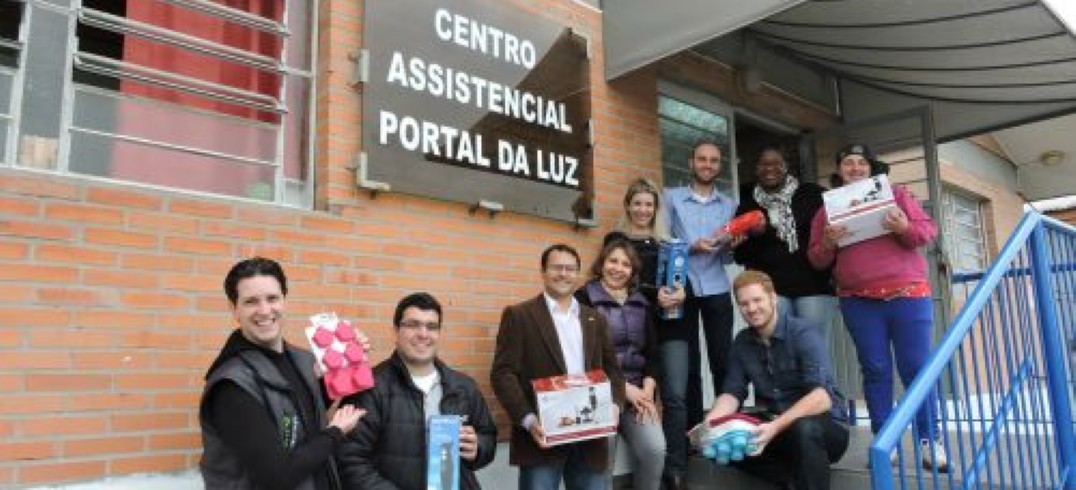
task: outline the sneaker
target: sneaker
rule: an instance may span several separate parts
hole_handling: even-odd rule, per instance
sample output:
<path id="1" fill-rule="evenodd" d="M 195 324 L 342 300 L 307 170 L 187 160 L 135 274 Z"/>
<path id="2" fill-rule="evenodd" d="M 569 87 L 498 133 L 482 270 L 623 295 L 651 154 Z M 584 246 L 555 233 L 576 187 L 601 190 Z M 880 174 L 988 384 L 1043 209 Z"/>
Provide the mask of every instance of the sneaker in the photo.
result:
<path id="1" fill-rule="evenodd" d="M 920 441 L 921 447 L 922 461 L 924 469 L 935 469 L 940 473 L 948 473 L 949 469 L 947 453 L 941 441 L 932 441 L 925 439 Z"/>

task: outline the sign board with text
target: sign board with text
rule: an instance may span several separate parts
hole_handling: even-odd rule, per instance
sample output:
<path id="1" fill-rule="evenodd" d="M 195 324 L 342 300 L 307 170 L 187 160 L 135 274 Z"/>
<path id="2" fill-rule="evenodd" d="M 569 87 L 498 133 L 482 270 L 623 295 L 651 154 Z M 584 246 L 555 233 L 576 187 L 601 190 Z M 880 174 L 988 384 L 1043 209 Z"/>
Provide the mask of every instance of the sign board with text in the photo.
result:
<path id="1" fill-rule="evenodd" d="M 367 75 L 363 88 L 363 150 L 366 155 L 366 179 L 388 184 L 395 191 L 472 204 L 482 201 L 498 202 L 507 210 L 571 221 L 593 218 L 591 177 L 589 48 L 587 40 L 567 27 L 495 0 L 418 1 L 368 0 L 365 4 L 364 44 L 369 57 Z"/>

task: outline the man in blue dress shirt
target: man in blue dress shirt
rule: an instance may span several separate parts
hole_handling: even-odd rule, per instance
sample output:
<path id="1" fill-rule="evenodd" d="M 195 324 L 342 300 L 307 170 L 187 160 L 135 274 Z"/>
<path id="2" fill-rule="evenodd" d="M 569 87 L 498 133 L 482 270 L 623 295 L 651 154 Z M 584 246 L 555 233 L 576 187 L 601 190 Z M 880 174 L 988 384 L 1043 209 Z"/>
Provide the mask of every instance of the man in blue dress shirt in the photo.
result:
<path id="1" fill-rule="evenodd" d="M 688 284 L 683 319 L 679 325 L 662 328 L 660 333 L 665 377 L 662 396 L 665 411 L 663 422 L 668 446 L 665 469 L 665 486 L 675 490 L 687 488 L 683 477 L 686 471 L 688 445 L 685 434 L 691 424 L 702 418 L 702 402 L 698 387 L 701 360 L 698 330 L 701 316 L 711 374 L 717 393 L 725 376 L 728 353 L 732 338 L 733 310 L 729 291 L 731 287 L 723 265 L 732 262 L 730 250 L 741 241 L 721 233 L 723 226 L 735 215 L 736 201 L 718 190 L 716 184 L 722 166 L 722 153 L 717 141 L 706 139 L 695 143 L 689 162 L 693 182 L 686 186 L 667 189 L 665 196 L 671 235 L 690 245 L 688 265 Z"/>

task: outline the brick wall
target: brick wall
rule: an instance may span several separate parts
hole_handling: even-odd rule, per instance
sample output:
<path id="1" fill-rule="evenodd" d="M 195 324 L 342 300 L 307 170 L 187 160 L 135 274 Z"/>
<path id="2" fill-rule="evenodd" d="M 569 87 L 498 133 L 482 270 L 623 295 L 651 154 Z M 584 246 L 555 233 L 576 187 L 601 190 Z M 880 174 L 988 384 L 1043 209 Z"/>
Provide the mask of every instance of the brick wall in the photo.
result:
<path id="1" fill-rule="evenodd" d="M 659 145 L 653 74 L 644 73 L 607 86 L 603 81 L 600 13 L 571 0 L 513 1 L 516 6 L 562 23 L 587 36 L 592 44 L 593 116 L 598 120 L 595 151 L 599 230 L 576 230 L 564 223 L 509 213 L 470 216 L 465 205 L 392 194 L 371 195 L 356 191 L 352 165 L 360 147 L 360 92 L 346 83 L 352 68 L 347 55 L 360 46 L 363 19 L 360 1 L 322 1 L 318 104 L 317 211 L 305 211 L 8 168 L 0 168 L 0 488 L 93 479 L 125 473 L 169 471 L 196 467 L 200 449 L 196 411 L 204 371 L 233 326 L 220 283 L 235 260 L 256 254 L 282 260 L 290 280 L 288 340 L 300 342 L 303 317 L 326 309 L 354 319 L 373 336 L 377 361 L 391 352 L 390 319 L 395 302 L 406 293 L 426 289 L 446 303 L 443 359 L 475 377 L 488 395 L 488 368 L 501 307 L 539 292 L 538 255 L 546 245 L 562 241 L 578 246 L 588 261 L 603 233 L 614 221 L 625 184 L 637 175 L 658 176 Z M 503 427 L 499 404 L 489 398 Z"/>

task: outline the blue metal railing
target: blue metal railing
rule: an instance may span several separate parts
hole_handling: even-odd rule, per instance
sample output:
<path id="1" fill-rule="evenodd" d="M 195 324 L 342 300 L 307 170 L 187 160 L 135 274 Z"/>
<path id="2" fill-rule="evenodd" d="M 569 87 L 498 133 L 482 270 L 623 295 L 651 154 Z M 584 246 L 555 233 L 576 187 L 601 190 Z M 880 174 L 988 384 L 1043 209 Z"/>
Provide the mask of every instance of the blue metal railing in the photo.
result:
<path id="1" fill-rule="evenodd" d="M 1033 212 L 1025 215 L 994 263 L 985 273 L 957 275 L 953 282 L 978 283 L 971 294 L 953 300 L 964 304 L 932 355 L 872 443 L 869 452 L 872 489 L 880 490 L 916 488 L 985 489 L 1055 489 L 1076 490 L 1076 445 L 1072 414 L 1073 391 L 1071 378 L 1076 329 L 1076 228 Z M 933 394 L 937 394 L 937 425 L 929 428 L 930 439 L 925 446 L 916 440 L 914 419 Z M 939 472 L 934 448 L 943 448 L 948 460 L 948 472 Z"/>

